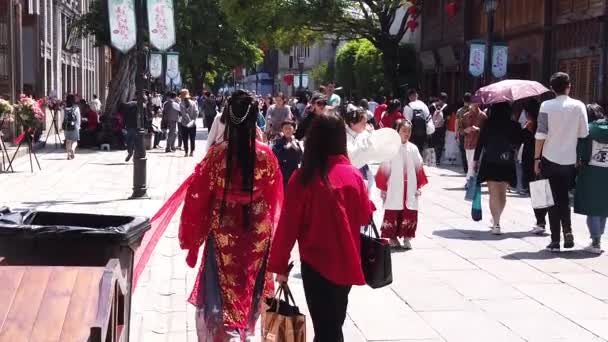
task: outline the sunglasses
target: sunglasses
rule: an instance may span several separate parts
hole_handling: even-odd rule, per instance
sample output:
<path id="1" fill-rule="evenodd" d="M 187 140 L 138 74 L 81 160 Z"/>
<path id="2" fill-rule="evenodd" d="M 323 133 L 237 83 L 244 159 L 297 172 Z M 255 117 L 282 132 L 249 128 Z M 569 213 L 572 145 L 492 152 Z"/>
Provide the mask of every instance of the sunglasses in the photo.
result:
<path id="1" fill-rule="evenodd" d="M 322 106 L 326 106 L 327 104 L 327 102 L 325 101 L 319 101 L 315 102 L 315 105 Z"/>

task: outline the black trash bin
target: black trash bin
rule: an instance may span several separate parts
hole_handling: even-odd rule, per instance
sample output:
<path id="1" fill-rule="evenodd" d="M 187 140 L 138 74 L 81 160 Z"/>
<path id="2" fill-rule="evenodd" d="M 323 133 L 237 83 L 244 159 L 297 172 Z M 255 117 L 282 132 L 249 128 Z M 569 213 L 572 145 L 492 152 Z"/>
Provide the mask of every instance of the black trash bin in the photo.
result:
<path id="1" fill-rule="evenodd" d="M 142 217 L 86 214 L 30 210 L 12 211 L 5 207 L 0 209 L 0 256 L 4 264 L 15 265 L 78 266 L 105 266 L 110 259 L 119 259 L 128 293 L 125 303 L 125 330 L 129 328 L 134 256 L 137 249 L 140 245 L 144 235 L 151 227 L 149 219 Z"/>

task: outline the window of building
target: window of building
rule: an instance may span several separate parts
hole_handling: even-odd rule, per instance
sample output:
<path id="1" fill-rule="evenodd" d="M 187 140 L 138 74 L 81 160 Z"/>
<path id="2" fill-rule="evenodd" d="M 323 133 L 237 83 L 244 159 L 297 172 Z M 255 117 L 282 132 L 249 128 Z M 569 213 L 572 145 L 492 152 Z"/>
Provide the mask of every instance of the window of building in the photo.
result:
<path id="1" fill-rule="evenodd" d="M 590 56 L 586 57 L 565 59 L 560 60 L 559 65 L 559 71 L 568 73 L 571 79 L 572 86 L 571 89 L 571 96 L 586 103 L 595 102 L 599 100 L 599 56 Z"/>

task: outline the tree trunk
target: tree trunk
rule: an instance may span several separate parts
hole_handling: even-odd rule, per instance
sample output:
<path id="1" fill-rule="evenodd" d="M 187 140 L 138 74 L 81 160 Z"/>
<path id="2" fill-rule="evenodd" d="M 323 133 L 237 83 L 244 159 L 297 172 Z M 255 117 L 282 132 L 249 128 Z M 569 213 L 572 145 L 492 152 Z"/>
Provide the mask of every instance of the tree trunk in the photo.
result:
<path id="1" fill-rule="evenodd" d="M 391 97 L 399 97 L 399 76 L 398 74 L 399 70 L 398 66 L 399 60 L 399 42 L 390 38 L 388 32 L 382 37 L 378 37 L 374 44 L 376 48 L 382 52 L 385 94 Z"/>
<path id="2" fill-rule="evenodd" d="M 110 83 L 104 114 L 109 115 L 115 112 L 119 104 L 123 102 L 127 102 L 135 98 L 136 90 L 135 84 L 136 66 L 136 54 L 134 50 L 125 55 L 119 54 L 119 61 L 118 72 L 113 77 Z"/>

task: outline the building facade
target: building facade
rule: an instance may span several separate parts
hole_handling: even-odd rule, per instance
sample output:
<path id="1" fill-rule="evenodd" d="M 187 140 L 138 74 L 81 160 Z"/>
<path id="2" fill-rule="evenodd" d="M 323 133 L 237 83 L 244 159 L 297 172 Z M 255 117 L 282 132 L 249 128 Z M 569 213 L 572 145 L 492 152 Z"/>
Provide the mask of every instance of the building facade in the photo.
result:
<path id="1" fill-rule="evenodd" d="M 95 93 L 104 100 L 111 75 L 111 51 L 107 48 L 94 47 L 94 37 L 79 39 L 72 34 L 71 24 L 74 19 L 88 10 L 91 0 L 0 0 L 0 96 L 16 101 L 21 93 L 40 98 L 52 95 L 62 98 L 69 93 L 75 94 L 89 101 Z"/>
<path id="2" fill-rule="evenodd" d="M 312 91 L 317 90 L 321 84 L 316 84 L 311 75 L 311 71 L 316 67 L 325 63 L 335 63 L 336 52 L 340 44 L 339 40 L 328 37 L 310 45 L 306 44 L 294 46 L 288 51 L 278 51 L 277 68 L 277 73 L 275 79 L 275 91 L 284 93 L 288 95 L 294 94 L 300 86 L 300 71 L 302 71 L 302 88 Z M 292 75 L 293 83 L 289 84 L 286 80 L 292 78 L 288 75 Z M 300 70 L 299 60 L 303 61 L 302 70 Z"/>
<path id="3" fill-rule="evenodd" d="M 604 0 L 498 0 L 494 16 L 492 43 L 508 46 L 507 73 L 504 78 L 531 79 L 547 84 L 551 74 L 557 71 L 564 71 L 569 73 L 573 81 L 572 95 L 586 102 L 606 102 L 605 80 L 608 30 L 606 13 L 608 2 Z M 471 76 L 468 70 L 470 44 L 474 42 L 486 42 L 488 35 L 488 15 L 484 9 L 484 0 L 425 0 L 423 9 L 422 40 L 420 57 L 423 76 L 421 86 L 425 95 L 432 96 L 441 91 L 447 92 L 455 103 L 464 92 L 475 90 L 498 79 Z"/>

